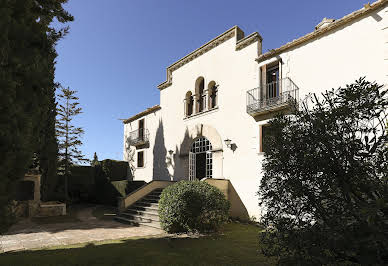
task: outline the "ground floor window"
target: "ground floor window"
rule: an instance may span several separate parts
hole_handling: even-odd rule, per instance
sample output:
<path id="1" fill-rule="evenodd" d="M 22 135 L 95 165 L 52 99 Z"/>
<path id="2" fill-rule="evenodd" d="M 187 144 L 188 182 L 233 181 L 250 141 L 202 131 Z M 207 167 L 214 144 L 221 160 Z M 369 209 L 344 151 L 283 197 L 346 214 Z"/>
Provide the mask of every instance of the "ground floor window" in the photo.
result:
<path id="1" fill-rule="evenodd" d="M 264 152 L 264 153 L 268 151 L 269 147 L 267 137 L 269 133 L 269 128 L 267 124 L 265 125 L 261 125 L 260 128 L 260 152 Z"/>
<path id="2" fill-rule="evenodd" d="M 138 152 L 137 153 L 137 167 L 144 167 L 144 151 L 140 151 Z"/>

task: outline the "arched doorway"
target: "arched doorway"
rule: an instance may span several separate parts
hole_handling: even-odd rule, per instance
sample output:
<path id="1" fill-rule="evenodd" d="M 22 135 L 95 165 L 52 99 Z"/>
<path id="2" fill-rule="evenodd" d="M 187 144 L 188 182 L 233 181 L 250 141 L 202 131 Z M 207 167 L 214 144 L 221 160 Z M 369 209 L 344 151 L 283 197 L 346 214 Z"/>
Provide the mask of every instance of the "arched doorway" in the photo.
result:
<path id="1" fill-rule="evenodd" d="M 207 138 L 203 137 L 199 137 L 192 143 L 189 154 L 189 180 L 195 180 L 205 178 L 212 178 L 213 169 L 212 146 L 210 142 Z"/>

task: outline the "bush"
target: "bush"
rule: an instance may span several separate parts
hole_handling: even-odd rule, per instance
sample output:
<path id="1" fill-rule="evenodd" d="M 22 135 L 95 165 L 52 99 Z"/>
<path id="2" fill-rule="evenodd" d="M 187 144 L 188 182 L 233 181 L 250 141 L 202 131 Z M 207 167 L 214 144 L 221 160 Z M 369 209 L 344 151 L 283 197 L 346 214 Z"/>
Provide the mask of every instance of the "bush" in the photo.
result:
<path id="1" fill-rule="evenodd" d="M 261 246 L 266 255 L 279 257 L 279 264 L 298 265 L 360 265 L 384 265 L 388 260 L 388 148 L 387 144 L 388 138 L 386 125 L 388 105 L 387 88 L 361 79 L 351 85 L 324 93 L 322 99 L 312 98 L 313 104 L 311 109 L 305 103 L 293 118 L 281 115 L 270 121 L 270 135 L 266 140 L 271 148 L 266 152 L 263 167 L 264 172 L 259 191 L 262 205 L 266 210 L 261 222 L 272 229 L 261 232 Z"/>
<path id="2" fill-rule="evenodd" d="M 172 233 L 176 232 L 215 231 L 221 225 L 228 220 L 230 204 L 225 198 L 224 194 L 219 189 L 204 182 L 196 181 L 181 181 L 164 189 L 159 200 L 159 215 L 162 228 L 166 231 Z"/>

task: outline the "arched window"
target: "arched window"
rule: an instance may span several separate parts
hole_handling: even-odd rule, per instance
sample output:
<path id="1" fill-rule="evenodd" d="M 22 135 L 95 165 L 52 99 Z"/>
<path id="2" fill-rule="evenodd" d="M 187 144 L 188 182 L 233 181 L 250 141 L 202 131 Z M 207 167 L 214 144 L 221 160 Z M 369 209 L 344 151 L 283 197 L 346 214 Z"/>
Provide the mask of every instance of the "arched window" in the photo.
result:
<path id="1" fill-rule="evenodd" d="M 208 101 L 209 105 L 209 109 L 214 108 L 218 105 L 218 85 L 213 81 L 211 81 L 208 85 L 208 93 L 209 97 Z"/>
<path id="2" fill-rule="evenodd" d="M 193 109 L 194 101 L 191 91 L 189 91 L 186 93 L 185 102 L 185 115 L 187 116 L 191 116 L 193 113 Z"/>
<path id="3" fill-rule="evenodd" d="M 204 92 L 204 79 L 203 77 L 199 77 L 196 81 L 195 87 L 196 101 L 196 111 L 197 113 L 201 112 L 205 110 L 206 96 Z"/>

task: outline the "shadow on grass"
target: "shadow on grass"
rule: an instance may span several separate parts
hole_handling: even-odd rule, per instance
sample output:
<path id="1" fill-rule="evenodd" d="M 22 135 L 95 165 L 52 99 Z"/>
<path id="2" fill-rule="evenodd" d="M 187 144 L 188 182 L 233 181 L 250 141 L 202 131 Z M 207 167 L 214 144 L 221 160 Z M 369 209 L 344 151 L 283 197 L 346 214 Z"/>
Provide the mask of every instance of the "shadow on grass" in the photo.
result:
<path id="1" fill-rule="evenodd" d="M 87 204 L 77 204 L 69 207 L 67 215 L 63 216 L 45 217 L 35 217 L 28 219 L 24 219 L 12 226 L 9 231 L 3 234 L 8 236 L 21 233 L 25 234 L 34 233 L 45 231 L 53 233 L 69 230 L 75 230 L 82 229 L 86 230 L 100 228 L 128 228 L 130 225 L 120 223 L 114 220 L 116 212 L 114 207 L 110 206 Z"/>
<path id="2" fill-rule="evenodd" d="M 200 264 L 213 265 L 272 265 L 275 263 L 274 259 L 265 257 L 259 253 L 258 233 L 260 228 L 250 225 L 232 223 L 226 225 L 220 233 L 205 236 L 199 238 L 179 237 L 147 238 L 118 240 L 98 242 L 77 245 L 57 247 L 55 249 L 51 249 L 10 253 L 0 255 L 0 265 L 135 265 L 196 265 Z"/>

